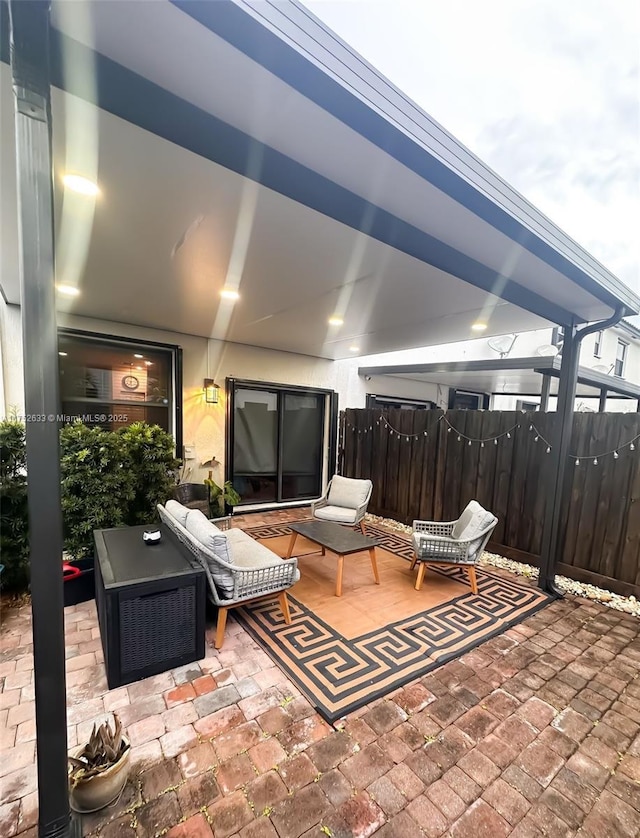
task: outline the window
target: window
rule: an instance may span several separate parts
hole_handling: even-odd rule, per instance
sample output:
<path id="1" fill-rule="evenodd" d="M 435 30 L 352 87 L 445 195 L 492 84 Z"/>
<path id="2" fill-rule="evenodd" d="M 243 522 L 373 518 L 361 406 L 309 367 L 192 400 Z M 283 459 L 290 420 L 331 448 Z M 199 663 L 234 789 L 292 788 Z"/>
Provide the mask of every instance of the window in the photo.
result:
<path id="1" fill-rule="evenodd" d="M 141 343 L 98 335 L 60 330 L 58 343 L 60 380 L 60 401 L 65 424 L 79 419 L 89 425 L 96 425 L 112 430 L 140 421 L 158 425 L 175 437 L 177 450 L 181 449 L 180 405 L 176 403 L 175 393 L 181 390 L 176 384 L 181 375 L 181 350 L 176 346 Z"/>
<path id="2" fill-rule="evenodd" d="M 406 409 L 411 410 L 434 409 L 436 404 L 430 400 L 409 399 L 383 396 L 371 394 L 367 394 L 366 401 L 366 409 L 373 409 L 379 408 L 384 409 Z"/>
<path id="3" fill-rule="evenodd" d="M 335 396 L 329 391 L 298 388 L 275 384 L 228 380 L 231 409 L 229 414 L 230 426 L 227 454 L 228 472 L 227 476 L 241 496 L 243 504 L 278 503 L 317 497 L 321 495 L 326 460 L 332 462 L 335 458 L 331 453 L 335 431 L 336 419 L 331 414 Z"/>
<path id="4" fill-rule="evenodd" d="M 597 332 L 595 337 L 594 352 L 594 357 L 601 358 L 603 334 L 603 330 Z"/>
<path id="5" fill-rule="evenodd" d="M 469 410 L 489 410 L 490 395 L 486 393 L 480 393 L 472 391 L 458 390 L 449 388 L 448 409 Z"/>
<path id="6" fill-rule="evenodd" d="M 614 368 L 614 374 L 619 377 L 623 377 L 624 375 L 626 358 L 628 344 L 618 338 L 616 357 Z"/>

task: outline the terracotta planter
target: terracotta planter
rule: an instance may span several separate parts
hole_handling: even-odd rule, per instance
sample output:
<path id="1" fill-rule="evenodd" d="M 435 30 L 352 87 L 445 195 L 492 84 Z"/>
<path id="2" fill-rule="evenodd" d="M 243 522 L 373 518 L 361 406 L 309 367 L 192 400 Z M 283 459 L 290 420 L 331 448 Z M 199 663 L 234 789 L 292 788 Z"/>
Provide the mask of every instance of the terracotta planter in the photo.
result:
<path id="1" fill-rule="evenodd" d="M 72 809 L 77 812 L 84 813 L 94 812 L 112 803 L 121 793 L 128 778 L 130 759 L 130 747 L 128 738 L 123 735 L 123 739 L 129 747 L 117 762 L 101 773 L 89 778 L 80 780 L 74 788 L 70 788 L 70 804 Z M 72 755 L 77 757 L 82 750 L 82 746 L 72 751 Z"/>

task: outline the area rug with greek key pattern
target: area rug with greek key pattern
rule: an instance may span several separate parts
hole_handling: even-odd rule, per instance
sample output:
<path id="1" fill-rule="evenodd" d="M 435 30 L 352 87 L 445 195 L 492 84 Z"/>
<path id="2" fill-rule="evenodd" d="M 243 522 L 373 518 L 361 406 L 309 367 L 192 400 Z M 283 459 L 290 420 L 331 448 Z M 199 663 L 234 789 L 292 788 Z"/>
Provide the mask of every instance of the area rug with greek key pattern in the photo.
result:
<path id="1" fill-rule="evenodd" d="M 289 592 L 292 622 L 286 626 L 277 601 L 263 601 L 236 611 L 238 619 L 330 723 L 459 656 L 524 619 L 553 600 L 527 580 L 500 573 L 486 567 L 477 567 L 478 595 L 472 594 L 464 568 L 429 565 L 420 591 L 414 591 L 415 573 L 409 568 L 413 550 L 408 536 L 368 525 L 366 534 L 378 539 L 377 556 L 380 584 L 375 584 L 367 551 L 345 558 L 343 596 L 335 597 L 335 574 L 337 558 L 328 551 L 322 555 L 317 545 L 299 537 L 294 548 L 302 578 Z M 287 554 L 291 532 L 287 524 L 258 526 L 245 531 L 282 557 Z"/>

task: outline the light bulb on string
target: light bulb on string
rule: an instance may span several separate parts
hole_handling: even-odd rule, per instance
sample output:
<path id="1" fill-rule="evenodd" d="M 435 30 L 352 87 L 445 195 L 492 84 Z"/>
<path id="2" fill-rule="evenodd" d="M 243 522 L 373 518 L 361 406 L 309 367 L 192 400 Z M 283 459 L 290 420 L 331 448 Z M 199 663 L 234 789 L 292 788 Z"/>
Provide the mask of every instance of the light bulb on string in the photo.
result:
<path id="1" fill-rule="evenodd" d="M 537 436 L 534 437 L 534 442 L 538 443 L 537 442 L 539 441 L 539 437 Z"/>
<path id="2" fill-rule="evenodd" d="M 452 429 L 451 427 L 448 427 L 447 430 L 448 433 L 451 433 Z"/>
<path id="3" fill-rule="evenodd" d="M 576 458 L 575 463 L 576 468 L 578 465 L 579 467 L 580 461 L 580 460 Z"/>
<path id="4" fill-rule="evenodd" d="M 468 442 L 469 447 L 470 445 L 471 447 L 472 442 L 470 439 Z"/>
<path id="5" fill-rule="evenodd" d="M 598 464 L 598 459 L 596 458 L 594 458 L 593 463 L 594 466 Z"/>
<path id="6" fill-rule="evenodd" d="M 484 448 L 485 446 L 485 444 L 483 440 L 481 443 L 481 448 Z"/>
<path id="7" fill-rule="evenodd" d="M 508 431 L 506 435 L 507 439 L 510 439 L 511 437 L 511 435 Z"/>
<path id="8" fill-rule="evenodd" d="M 633 451 L 635 450 L 635 444 L 632 442 L 629 447 L 630 447 L 630 450 Z"/>
<path id="9" fill-rule="evenodd" d="M 617 459 L 619 458 L 619 455 L 617 451 L 616 450 L 613 454 L 614 459 L 618 460 Z"/>
<path id="10" fill-rule="evenodd" d="M 551 447 L 548 446 L 546 450 L 546 452 L 548 455 L 551 451 Z"/>
<path id="11" fill-rule="evenodd" d="M 459 442 L 461 441 L 461 437 L 462 436 L 458 435 L 457 440 Z"/>

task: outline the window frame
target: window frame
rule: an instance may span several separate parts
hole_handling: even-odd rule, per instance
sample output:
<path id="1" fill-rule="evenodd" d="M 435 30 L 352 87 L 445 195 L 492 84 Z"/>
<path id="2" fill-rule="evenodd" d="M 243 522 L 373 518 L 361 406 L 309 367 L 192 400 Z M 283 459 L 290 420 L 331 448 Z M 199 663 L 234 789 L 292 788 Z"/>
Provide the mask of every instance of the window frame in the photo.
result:
<path id="1" fill-rule="evenodd" d="M 614 376 L 624 379 L 629 343 L 617 337 L 616 355 L 614 363 Z M 622 358 L 619 358 L 619 352 L 622 347 Z M 618 364 L 620 364 L 620 370 L 618 373 Z"/>
<path id="2" fill-rule="evenodd" d="M 595 358 L 602 358 L 602 347 L 604 332 L 605 331 L 601 330 L 596 333 L 594 346 L 594 350 L 593 354 Z"/>
<path id="3" fill-rule="evenodd" d="M 179 345 L 127 337 L 66 327 L 59 327 L 57 331 L 58 337 L 62 336 L 81 339 L 118 347 L 126 346 L 136 350 L 145 349 L 167 351 L 171 357 L 171 377 L 172 397 L 169 407 L 170 428 L 169 432 L 174 438 L 176 456 L 181 457 L 183 448 L 183 368 L 182 349 Z"/>

